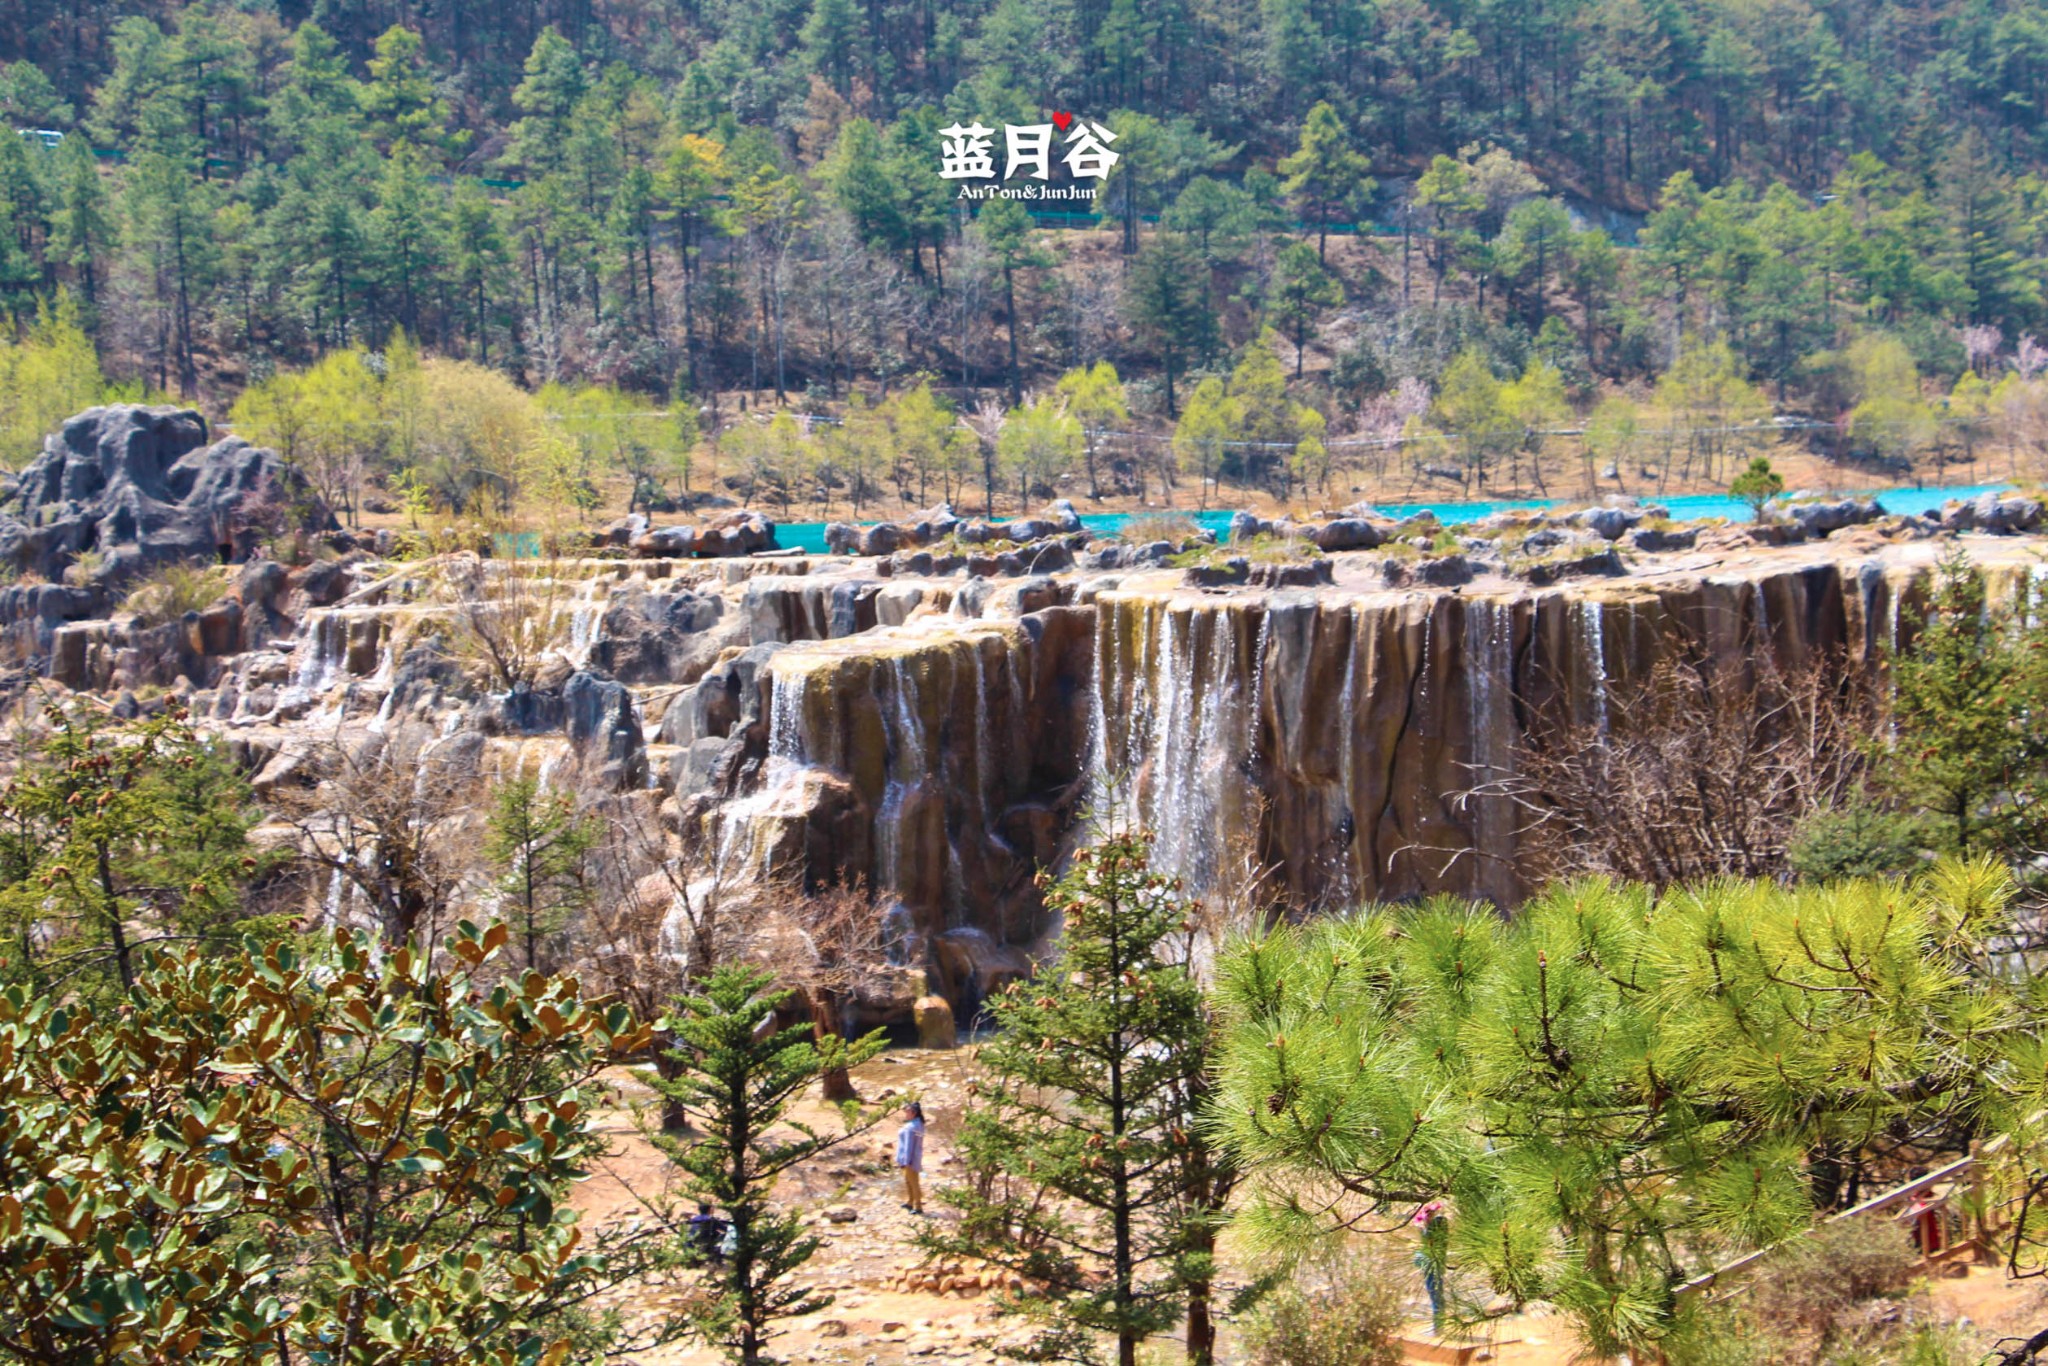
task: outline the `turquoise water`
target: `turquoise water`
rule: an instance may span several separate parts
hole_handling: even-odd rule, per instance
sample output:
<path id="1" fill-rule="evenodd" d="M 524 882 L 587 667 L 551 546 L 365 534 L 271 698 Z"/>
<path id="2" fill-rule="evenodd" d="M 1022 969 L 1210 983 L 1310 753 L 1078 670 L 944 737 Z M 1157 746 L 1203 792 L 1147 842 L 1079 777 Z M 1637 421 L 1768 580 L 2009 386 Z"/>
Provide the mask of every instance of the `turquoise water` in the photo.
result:
<path id="1" fill-rule="evenodd" d="M 1558 499 L 1514 502 L 1461 502 L 1376 505 L 1381 513 L 1396 519 L 1420 512 L 1432 513 L 1445 526 L 1476 521 L 1502 511 L 1535 511 L 1586 506 L 1585 500 Z M 1885 512 L 1911 516 L 1935 508 L 1952 499 L 1962 499 L 2009 487 L 2003 483 L 1927 489 L 1890 489 L 1873 491 Z M 1668 508 L 1674 521 L 1717 517 L 1744 521 L 1750 516 L 1747 504 L 1725 495 L 1680 495 L 1656 500 Z M 826 553 L 825 522 L 781 524 L 775 529 L 778 546 L 814 554 Z M 1132 518 L 1163 514 L 1156 512 L 1091 514 L 1080 517 L 1084 528 L 1103 537 L 1116 535 Z M 1224 537 L 1234 513 L 1228 510 L 1171 513 Z"/>

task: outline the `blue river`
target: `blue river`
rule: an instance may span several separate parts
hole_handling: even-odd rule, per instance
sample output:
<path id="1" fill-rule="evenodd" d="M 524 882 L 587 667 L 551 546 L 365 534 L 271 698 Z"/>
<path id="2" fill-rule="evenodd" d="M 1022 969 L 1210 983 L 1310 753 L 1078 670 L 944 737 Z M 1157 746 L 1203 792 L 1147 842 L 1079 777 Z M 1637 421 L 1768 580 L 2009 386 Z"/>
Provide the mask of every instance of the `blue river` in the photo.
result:
<path id="1" fill-rule="evenodd" d="M 1455 502 L 1376 505 L 1385 516 L 1400 518 L 1422 512 L 1432 513 L 1444 526 L 1476 521 L 1501 511 L 1537 511 L 1588 506 L 1583 498 L 1511 502 Z M 1893 514 L 1916 515 L 1955 499 L 1964 499 L 2010 487 L 2002 483 L 1958 487 L 1864 491 L 1877 497 L 1884 510 Z M 1103 537 L 1115 536 L 1134 517 L 1173 515 L 1225 536 L 1234 513 L 1229 510 L 1189 511 L 1153 509 L 1135 513 L 1086 514 L 1080 519 L 1085 528 Z M 1749 519 L 1748 505 L 1727 495 L 1699 494 L 1644 500 L 1663 503 L 1675 521 L 1704 518 Z M 826 554 L 825 522 L 778 524 L 775 537 L 780 547 L 815 554 Z M 1830 497 L 1864 496 L 1844 493 Z"/>

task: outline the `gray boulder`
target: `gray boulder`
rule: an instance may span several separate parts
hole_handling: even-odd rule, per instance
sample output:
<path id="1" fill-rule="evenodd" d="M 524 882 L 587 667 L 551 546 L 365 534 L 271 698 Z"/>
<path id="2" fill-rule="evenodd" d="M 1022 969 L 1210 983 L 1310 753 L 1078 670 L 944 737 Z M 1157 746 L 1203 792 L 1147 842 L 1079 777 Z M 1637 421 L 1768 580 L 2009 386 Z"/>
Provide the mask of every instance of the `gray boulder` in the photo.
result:
<path id="1" fill-rule="evenodd" d="M 765 666 L 782 647 L 779 643 L 754 646 L 712 667 L 697 683 L 678 695 L 661 719 L 660 739 L 670 745 L 691 746 L 705 739 L 724 740 L 758 711 Z"/>
<path id="2" fill-rule="evenodd" d="M 1359 518 L 1346 517 L 1336 519 L 1315 528 L 1311 531 L 1311 539 L 1318 548 L 1326 552 L 1376 549 L 1382 542 L 1383 536 L 1379 526 Z"/>
<path id="3" fill-rule="evenodd" d="M 1275 524 L 1246 511 L 1237 511 L 1230 520 L 1228 540 L 1233 543 L 1246 541 L 1262 535 L 1271 534 Z"/>
<path id="4" fill-rule="evenodd" d="M 240 561 L 250 559 L 265 539 L 288 530 L 319 532 L 337 528 L 333 516 L 304 482 L 276 453 L 231 436 L 210 445 L 206 419 L 193 410 L 125 404 L 90 409 L 68 420 L 23 473 L 12 500 L 0 515 L 0 559 L 53 581 L 88 551 L 98 555 L 94 581 L 109 582 L 155 566 L 178 561 Z"/>
<path id="5" fill-rule="evenodd" d="M 573 673 L 561 691 L 565 731 L 569 744 L 585 767 L 596 771 L 600 783 L 619 791 L 646 786 L 647 764 L 644 740 L 631 691 L 622 684 L 587 672 Z"/>
<path id="6" fill-rule="evenodd" d="M 1414 566 L 1413 571 L 1415 577 L 1428 584 L 1441 587 L 1454 586 L 1470 582 L 1474 576 L 1474 569 L 1470 561 L 1460 553 L 1424 558 Z"/>
<path id="7" fill-rule="evenodd" d="M 1999 534 L 2009 534 L 2036 529 L 2042 523 L 2043 509 L 2041 502 L 2025 497 L 2003 497 L 1996 493 L 1985 493 L 1973 499 L 1947 504 L 1940 513 L 1940 524 L 1947 529 L 1961 531 L 1978 530 Z"/>
<path id="8" fill-rule="evenodd" d="M 1648 553 L 1657 553 L 1693 549 L 1698 536 L 1697 528 L 1678 529 L 1638 527 L 1629 533 L 1628 542 L 1633 549 Z"/>
<path id="9" fill-rule="evenodd" d="M 736 557 L 777 548 L 774 521 L 757 512 L 737 510 L 721 514 L 702 527 L 685 525 L 652 528 L 634 538 L 631 544 L 635 555 L 651 558 L 716 557 Z"/>
<path id="10" fill-rule="evenodd" d="M 1610 543 L 1601 549 L 1570 558 L 1543 561 L 1522 568 L 1518 575 L 1533 585 L 1541 587 L 1571 578 L 1619 576 L 1627 571 L 1615 546 Z"/>
<path id="11" fill-rule="evenodd" d="M 722 597 L 681 589 L 671 592 L 653 592 L 637 584 L 614 590 L 607 605 L 602 608 L 602 631 L 589 648 L 589 662 L 621 681 L 640 684 L 693 681 L 724 646 L 735 643 L 734 636 L 745 637 L 746 623 L 736 617 L 727 621 Z"/>
<path id="12" fill-rule="evenodd" d="M 1571 523 L 1586 528 L 1608 541 L 1616 540 L 1643 520 L 1644 512 L 1637 508 L 1603 506 L 1583 510 L 1566 519 Z"/>
<path id="13" fill-rule="evenodd" d="M 1873 521 L 1883 514 L 1875 499 L 1850 499 L 1792 504 L 1787 510 L 1789 517 L 1811 536 L 1824 536 L 1836 530 Z"/>

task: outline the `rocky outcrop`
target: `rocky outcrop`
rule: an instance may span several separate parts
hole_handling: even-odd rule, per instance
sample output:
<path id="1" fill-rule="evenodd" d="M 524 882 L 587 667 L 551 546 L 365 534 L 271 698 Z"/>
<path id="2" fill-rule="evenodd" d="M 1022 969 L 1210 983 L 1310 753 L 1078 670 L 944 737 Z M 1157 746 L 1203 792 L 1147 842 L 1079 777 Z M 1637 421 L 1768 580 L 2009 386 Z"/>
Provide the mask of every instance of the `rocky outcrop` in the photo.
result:
<path id="1" fill-rule="evenodd" d="M 1390 539 L 1395 524 L 1382 519 L 1370 520 L 1365 516 L 1348 514 L 1325 522 L 1296 522 L 1286 519 L 1267 519 L 1244 511 L 1232 516 L 1228 539 L 1236 544 L 1262 538 L 1294 539 L 1307 541 L 1323 552 L 1374 549 Z"/>
<path id="2" fill-rule="evenodd" d="M 1786 509 L 1786 516 L 1810 536 L 1820 537 L 1845 528 L 1875 521 L 1884 514 L 1875 499 L 1848 499 L 1794 503 Z"/>
<path id="3" fill-rule="evenodd" d="M 925 963 L 962 1010 L 1048 927 L 1016 874 L 1064 840 L 1080 790 L 1097 810 L 1119 810 L 1155 834 L 1159 864 L 1197 890 L 1211 885 L 1250 850 L 1271 861 L 1298 902 L 1453 893 L 1519 901 L 1518 807 L 1486 784 L 1510 775 L 1534 717 L 1598 720 L 1610 690 L 1647 674 L 1661 656 L 1696 651 L 1733 679 L 1766 659 L 1793 666 L 1832 649 L 1873 661 L 1899 638 L 1902 602 L 1920 590 L 1937 550 L 1910 544 L 1841 552 L 1826 543 L 1780 551 L 1731 572 L 1628 574 L 1617 544 L 1584 527 L 1587 543 L 1558 566 L 1595 577 L 1518 586 L 1467 560 L 1461 582 L 1373 592 L 1363 564 L 1311 588 L 1187 584 L 1179 573 L 1145 573 L 1093 585 L 1013 626 L 932 618 L 850 639 L 792 645 L 754 667 L 765 701 L 754 773 L 718 815 L 728 848 L 826 860 L 803 869 L 811 877 L 859 873 L 886 898 L 910 963 Z M 2026 570 L 1987 565 L 2001 583 Z"/>
<path id="4" fill-rule="evenodd" d="M 922 965 L 939 935 L 967 926 L 988 933 L 1000 946 L 1032 942 L 1044 929 L 1033 872 L 1051 862 L 1088 751 L 1086 694 L 1075 682 L 1087 676 L 1093 613 L 1055 606 L 1008 622 L 935 619 L 862 637 L 789 645 L 756 668 L 768 723 L 740 738 L 759 747 L 756 790 L 718 810 L 721 849 L 751 865 L 788 868 L 790 859 L 813 882 L 858 876 L 891 906 L 902 962 Z"/>
<path id="5" fill-rule="evenodd" d="M 207 421 L 197 412 L 165 407 L 116 405 L 88 410 L 67 421 L 22 474 L 15 495 L 0 518 L 0 557 L 20 570 L 55 580 L 87 554 L 94 556 L 92 581 L 113 584 L 156 565 L 176 561 L 221 562 L 250 559 L 264 540 L 284 530 L 325 531 L 336 525 L 330 513 L 277 454 L 232 437 L 208 445 Z"/>
<path id="6" fill-rule="evenodd" d="M 1973 499 L 1948 503 L 1938 513 L 1930 512 L 1927 516 L 1945 529 L 1955 531 L 1982 531 L 1997 534 L 2009 534 L 2035 530 L 2042 525 L 2043 505 L 2033 498 L 1986 493 Z"/>
<path id="7" fill-rule="evenodd" d="M 601 788 L 615 790 L 645 787 L 648 771 L 644 740 L 633 695 L 622 683 L 585 672 L 576 672 L 562 688 L 563 726 L 568 743 Z"/>
<path id="8" fill-rule="evenodd" d="M 727 557 L 748 555 L 776 549 L 775 522 L 759 512 L 738 510 L 725 513 L 702 525 L 681 525 L 643 529 L 631 519 L 627 519 L 624 534 L 631 535 L 630 546 L 635 554 L 650 558 Z M 607 540 L 622 530 L 616 522 L 606 533 Z"/>
<path id="9" fill-rule="evenodd" d="M 1054 537 L 1080 534 L 1083 529 L 1079 515 L 1068 500 L 1057 500 L 1041 515 L 1001 522 L 962 519 L 945 503 L 906 519 L 879 522 L 863 526 L 841 523 L 828 524 L 824 536 L 831 554 L 881 557 L 951 539 L 967 547 L 1001 542 L 1024 546 Z"/>
<path id="10" fill-rule="evenodd" d="M 595 636 L 587 645 L 587 663 L 625 684 L 686 683 L 696 680 L 726 647 L 746 644 L 746 623 L 727 611 L 722 595 L 682 588 L 660 593 L 643 584 L 631 584 L 610 591 L 603 603 L 575 609 L 595 611 L 602 621 L 586 628 Z"/>

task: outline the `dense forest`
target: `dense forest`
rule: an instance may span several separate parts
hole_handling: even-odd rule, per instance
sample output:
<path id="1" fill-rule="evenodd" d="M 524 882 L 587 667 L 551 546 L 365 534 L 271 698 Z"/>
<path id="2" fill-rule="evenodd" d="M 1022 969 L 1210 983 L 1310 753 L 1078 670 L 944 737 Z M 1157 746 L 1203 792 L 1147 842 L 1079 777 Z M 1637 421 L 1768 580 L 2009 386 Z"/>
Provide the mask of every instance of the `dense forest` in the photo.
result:
<path id="1" fill-rule="evenodd" d="M 583 4 L 79 3 L 10 0 L 0 7 L 0 104 L 21 135 L 0 143 L 0 304 L 25 329 L 63 293 L 112 378 L 226 408 L 245 387 L 356 349 L 373 371 L 395 328 L 430 356 L 495 369 L 529 390 L 564 382 L 664 404 L 685 393 L 717 432 L 747 400 L 819 414 L 928 381 L 947 412 L 967 412 L 1110 362 L 1123 388 L 1103 414 L 1172 423 L 1209 380 L 1201 429 L 1172 442 L 1183 469 L 1222 436 L 1259 436 L 1260 406 L 1228 377 L 1270 328 L 1294 398 L 1316 417 L 1266 423 L 1280 446 L 1340 433 L 1399 435 L 1419 420 L 1484 471 L 1500 442 L 1684 367 L 1832 424 L 1869 403 L 1930 398 L 1927 411 L 1866 415 L 1853 446 L 1895 464 L 1950 445 L 1941 424 L 1974 421 L 1999 375 L 2037 373 L 2048 224 L 2047 17 L 2024 3 L 1913 5 L 1863 0 L 1555 0 L 1549 3 L 1148 4 L 1059 0 Z M 965 200 L 940 170 L 943 127 L 1037 123 L 1070 111 L 1115 132 L 1117 159 L 1092 204 Z M 0 389 L 37 412 L 80 387 L 6 376 Z M 1985 392 L 1944 397 L 1971 376 Z"/>

